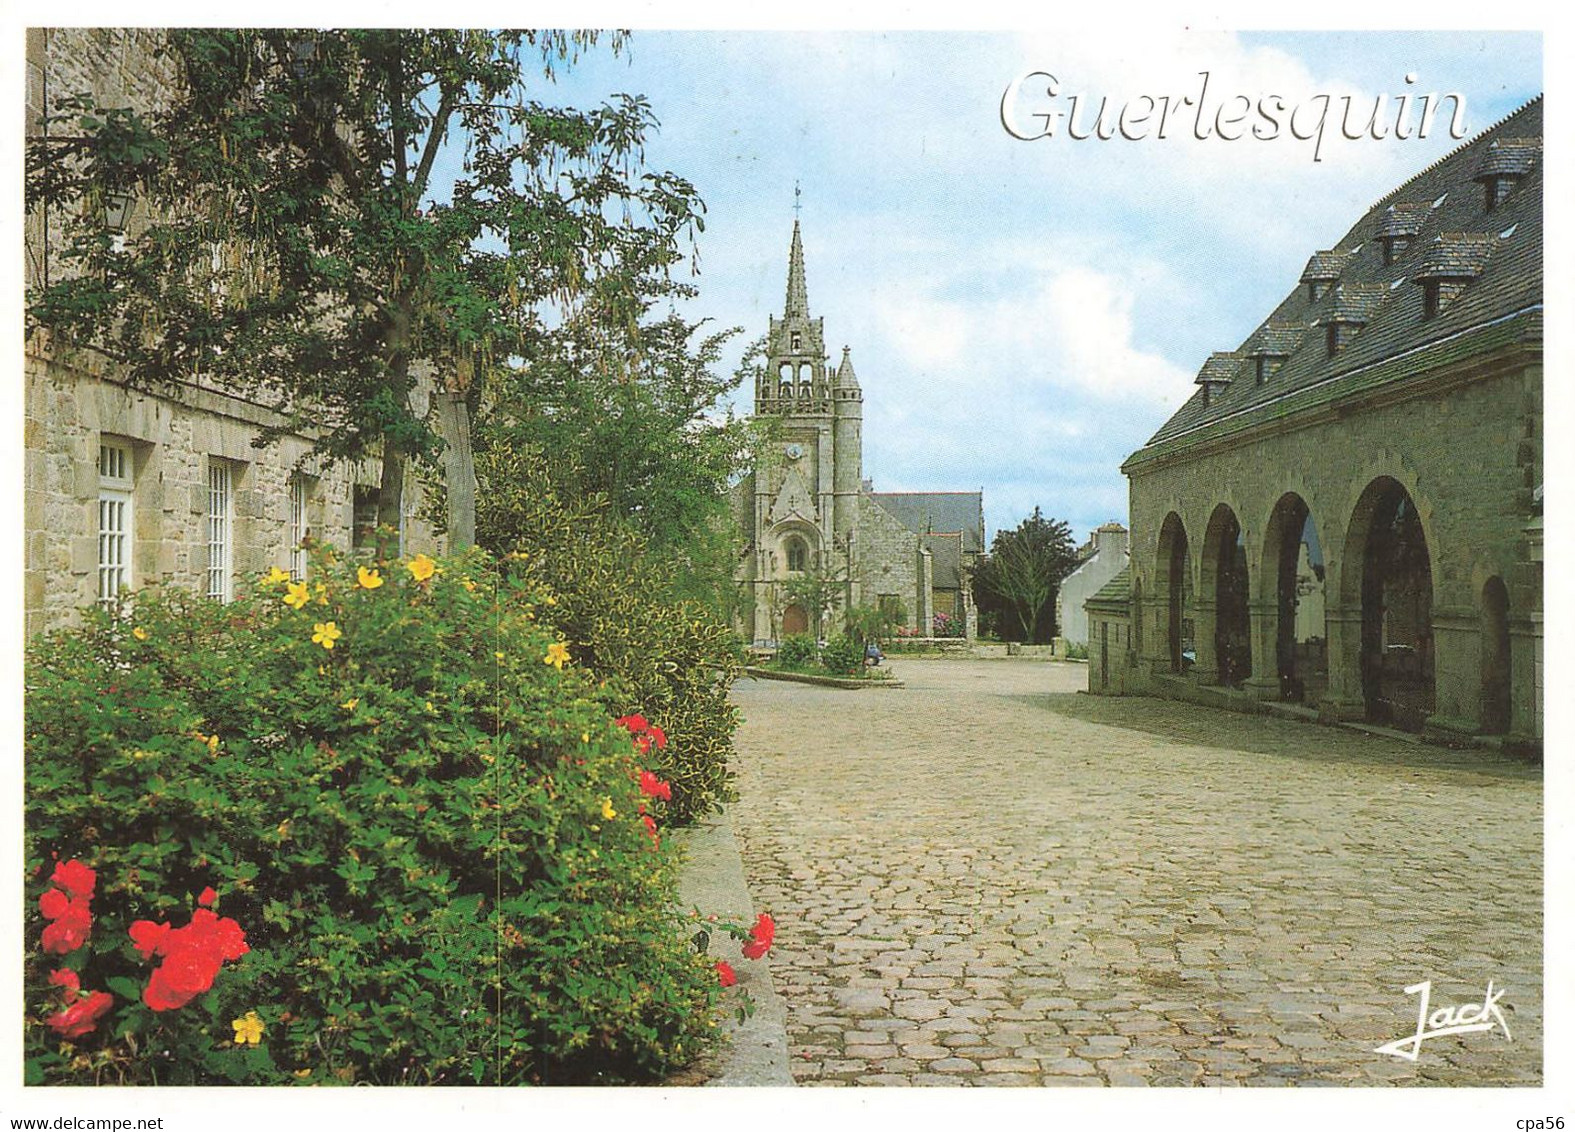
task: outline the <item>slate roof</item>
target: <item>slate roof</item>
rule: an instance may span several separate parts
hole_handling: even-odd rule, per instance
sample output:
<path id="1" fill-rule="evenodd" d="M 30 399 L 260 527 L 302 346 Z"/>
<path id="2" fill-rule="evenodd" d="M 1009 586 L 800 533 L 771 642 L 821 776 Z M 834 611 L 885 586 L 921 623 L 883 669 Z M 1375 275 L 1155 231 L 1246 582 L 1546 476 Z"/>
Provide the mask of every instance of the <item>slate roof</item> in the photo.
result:
<path id="1" fill-rule="evenodd" d="M 1260 328 L 1249 341 L 1247 353 L 1249 357 L 1269 356 L 1274 357 L 1286 357 L 1293 353 L 1300 344 L 1307 328 L 1301 324 L 1291 324 L 1271 323 Z"/>
<path id="2" fill-rule="evenodd" d="M 1210 383 L 1220 385 L 1228 385 L 1232 380 L 1242 361 L 1243 356 L 1236 352 L 1215 352 L 1205 361 L 1195 380 L 1196 384 Z"/>
<path id="3" fill-rule="evenodd" d="M 984 525 L 982 509 L 982 492 L 971 492 L 893 493 L 869 493 L 871 497 L 896 519 L 916 534 L 949 533 L 962 535 L 962 553 L 982 553 L 984 549 Z"/>
<path id="4" fill-rule="evenodd" d="M 1422 262 L 1412 278 L 1418 280 L 1427 278 L 1458 279 L 1474 278 L 1481 274 L 1498 244 L 1497 236 L 1467 233 L 1442 233 L 1424 251 Z"/>
<path id="5" fill-rule="evenodd" d="M 1267 382 L 1237 381 L 1205 398 L 1201 388 L 1122 466 L 1128 470 L 1155 458 L 1271 420 L 1287 417 L 1458 359 L 1522 343 L 1540 349 L 1542 334 L 1542 161 L 1535 157 L 1542 132 L 1543 98 L 1539 97 L 1410 179 L 1372 206 L 1330 252 L 1314 256 L 1312 262 L 1331 263 L 1324 255 L 1344 257 L 1341 285 L 1314 301 L 1299 284 L 1259 325 L 1318 325 L 1343 314 L 1365 317 L 1365 324 L 1339 353 L 1329 357 L 1323 333 L 1308 334 Z M 1433 319 L 1424 318 L 1424 289 L 1415 282 L 1443 232 L 1491 239 L 1492 250 L 1477 277 Z M 1427 211 L 1415 239 L 1386 267 L 1375 230 L 1393 204 L 1426 202 Z M 1475 180 L 1485 161 L 1506 161 L 1489 153 L 1497 142 L 1497 154 L 1513 150 L 1525 169 L 1505 200 L 1488 212 L 1484 187 Z M 1458 246 L 1477 256 L 1483 241 L 1468 240 Z M 1237 351 L 1248 349 L 1257 329 Z"/>
<path id="6" fill-rule="evenodd" d="M 1402 202 L 1392 205 L 1378 218 L 1374 235 L 1380 238 L 1399 236 L 1415 236 L 1425 224 L 1432 209 L 1431 201 L 1427 200 Z"/>
<path id="7" fill-rule="evenodd" d="M 1111 606 L 1118 607 L 1125 611 L 1131 600 L 1131 570 L 1129 565 L 1124 567 L 1093 595 L 1085 601 L 1085 608 L 1089 606 Z"/>
<path id="8" fill-rule="evenodd" d="M 1349 257 L 1348 253 L 1329 250 L 1316 252 L 1310 258 L 1300 278 L 1300 282 L 1325 281 L 1333 281 L 1339 279 L 1344 270 Z"/>

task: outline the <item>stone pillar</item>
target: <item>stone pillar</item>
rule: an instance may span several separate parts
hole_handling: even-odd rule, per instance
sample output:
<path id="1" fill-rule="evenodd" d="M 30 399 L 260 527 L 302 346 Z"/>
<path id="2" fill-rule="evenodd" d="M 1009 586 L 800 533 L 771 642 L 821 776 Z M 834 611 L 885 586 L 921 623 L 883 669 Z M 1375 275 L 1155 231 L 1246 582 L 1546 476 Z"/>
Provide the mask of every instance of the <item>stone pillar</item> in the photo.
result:
<path id="1" fill-rule="evenodd" d="M 1361 609 L 1331 604 L 1326 607 L 1328 686 L 1319 710 L 1326 716 L 1343 720 L 1362 719 L 1367 712 L 1361 677 L 1360 658 L 1362 619 Z"/>
<path id="2" fill-rule="evenodd" d="M 1197 659 L 1191 670 L 1192 679 L 1199 684 L 1217 684 L 1219 680 L 1219 659 L 1217 654 L 1216 635 L 1217 624 L 1215 599 L 1213 593 L 1206 596 L 1199 594 L 1194 599 L 1194 648 Z"/>
<path id="3" fill-rule="evenodd" d="M 1281 693 L 1278 666 L 1278 638 L 1279 604 L 1277 600 L 1248 602 L 1252 672 L 1243 688 L 1256 698 L 1262 700 L 1277 700 Z"/>
<path id="4" fill-rule="evenodd" d="M 1434 710 L 1427 718 L 1428 725 L 1461 734 L 1475 734 L 1481 730 L 1482 685 L 1481 637 L 1482 633 L 1481 615 L 1470 606 L 1444 607 L 1435 605 L 1431 613 L 1434 671 Z"/>

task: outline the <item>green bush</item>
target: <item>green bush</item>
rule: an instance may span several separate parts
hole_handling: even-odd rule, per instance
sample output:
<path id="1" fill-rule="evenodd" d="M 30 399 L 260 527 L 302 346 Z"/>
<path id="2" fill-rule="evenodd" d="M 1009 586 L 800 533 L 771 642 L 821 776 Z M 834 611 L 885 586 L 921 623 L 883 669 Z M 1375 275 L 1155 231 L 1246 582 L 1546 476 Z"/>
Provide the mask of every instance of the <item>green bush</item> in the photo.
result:
<path id="1" fill-rule="evenodd" d="M 823 667 L 831 674 L 841 676 L 858 676 L 864 671 L 864 652 L 858 642 L 846 635 L 839 635 L 832 638 L 821 651 L 820 661 Z"/>
<path id="2" fill-rule="evenodd" d="M 815 639 L 807 634 L 788 635 L 780 642 L 774 660 L 778 666 L 788 668 L 812 667 L 817 662 L 818 648 Z"/>
<path id="3" fill-rule="evenodd" d="M 47 891 L 51 858 L 78 859 L 98 871 L 91 940 L 62 957 L 40 951 L 36 905 L 30 904 L 25 972 L 27 1080 L 42 1083 L 523 1083 L 650 1079 L 689 1059 L 705 1040 L 716 995 L 714 973 L 689 945 L 676 905 L 675 861 L 640 819 L 642 803 L 665 825 L 664 804 L 641 796 L 631 736 L 612 721 L 596 678 L 562 657 L 556 633 L 540 622 L 555 597 L 520 571 L 499 570 L 481 553 L 442 562 L 428 580 L 401 562 L 378 561 L 379 587 L 365 588 L 356 569 L 319 560 L 309 586 L 276 578 L 223 607 L 176 592 L 145 590 L 116 614 L 91 613 L 84 628 L 39 639 L 29 648 L 26 681 L 26 861 L 30 902 Z M 126 936 L 133 920 L 187 922 L 194 895 L 211 885 L 219 913 L 240 923 L 251 949 L 185 1007 L 157 1012 L 136 1000 L 151 970 Z M 83 989 L 114 993 L 113 1009 L 90 1034 L 65 1041 L 46 1022 L 63 1000 L 48 978 L 55 967 L 77 971 Z M 231 1023 L 254 1010 L 265 1028 L 257 1046 L 236 1046 Z"/>
<path id="4" fill-rule="evenodd" d="M 614 716 L 637 710 L 664 729 L 670 741 L 663 752 L 652 752 L 653 769 L 672 784 L 673 794 L 667 817 L 675 825 L 684 825 L 734 799 L 728 763 L 739 715 L 727 698 L 733 681 L 743 666 L 743 651 L 730 627 L 701 604 L 675 598 L 667 583 L 671 570 L 651 560 L 646 540 L 597 496 L 560 497 L 546 461 L 527 450 L 477 458 L 489 485 L 478 501 L 478 542 L 506 559 L 515 573 L 552 587 L 557 603 L 537 611 L 568 639 L 574 662 L 597 675 L 597 696 Z"/>

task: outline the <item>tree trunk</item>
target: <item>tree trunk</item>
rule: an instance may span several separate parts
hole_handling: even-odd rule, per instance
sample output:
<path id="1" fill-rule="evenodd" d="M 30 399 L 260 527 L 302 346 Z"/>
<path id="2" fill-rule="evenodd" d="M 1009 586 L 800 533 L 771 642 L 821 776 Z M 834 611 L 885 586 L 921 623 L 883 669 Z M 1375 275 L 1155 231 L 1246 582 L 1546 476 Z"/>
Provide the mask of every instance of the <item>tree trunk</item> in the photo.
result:
<path id="1" fill-rule="evenodd" d="M 383 446 L 382 465 L 378 501 L 377 523 L 379 528 L 390 527 L 399 533 L 399 553 L 403 551 L 402 505 L 403 500 L 404 460 L 402 454 L 386 438 Z"/>
<path id="2" fill-rule="evenodd" d="M 448 550 L 450 554 L 465 551 L 475 544 L 476 498 L 476 481 L 466 395 L 463 391 L 438 394 L 439 420 L 445 444 L 444 461 L 448 514 Z"/>

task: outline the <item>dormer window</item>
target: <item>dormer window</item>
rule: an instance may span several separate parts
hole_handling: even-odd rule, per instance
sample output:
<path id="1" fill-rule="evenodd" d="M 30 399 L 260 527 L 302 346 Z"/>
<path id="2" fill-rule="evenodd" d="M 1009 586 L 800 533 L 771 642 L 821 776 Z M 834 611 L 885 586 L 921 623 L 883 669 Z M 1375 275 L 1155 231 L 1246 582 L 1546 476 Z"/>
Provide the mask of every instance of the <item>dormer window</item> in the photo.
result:
<path id="1" fill-rule="evenodd" d="M 1433 207 L 1431 202 L 1412 202 L 1395 203 L 1378 220 L 1375 235 L 1383 250 L 1383 262 L 1386 266 L 1391 265 L 1399 258 L 1417 237 Z"/>
<path id="2" fill-rule="evenodd" d="M 1484 204 L 1487 211 L 1491 212 L 1504 202 L 1518 182 L 1529 172 L 1540 153 L 1541 137 L 1524 138 L 1502 138 L 1495 140 L 1485 153 L 1482 162 L 1474 179 L 1484 185 Z"/>
<path id="3" fill-rule="evenodd" d="M 1269 323 L 1259 329 L 1250 341 L 1247 354 L 1254 359 L 1256 384 L 1263 385 L 1299 347 L 1304 330 L 1301 325 L 1281 323 Z"/>
<path id="4" fill-rule="evenodd" d="M 1497 238 L 1489 234 L 1443 233 L 1430 246 L 1413 280 L 1423 287 L 1423 311 L 1425 320 L 1437 317 L 1447 305 L 1464 292 L 1472 281 L 1483 271 L 1497 244 Z"/>
<path id="5" fill-rule="evenodd" d="M 1354 284 L 1340 286 L 1335 292 L 1332 310 L 1317 323 L 1325 328 L 1325 344 L 1327 356 L 1332 357 L 1341 352 L 1376 315 L 1389 289 L 1384 284 Z"/>
<path id="6" fill-rule="evenodd" d="M 1211 400 L 1228 388 L 1242 359 L 1241 355 L 1235 352 L 1214 352 L 1204 364 L 1195 380 L 1202 390 L 1202 403 L 1205 407 L 1209 405 Z"/>
<path id="7" fill-rule="evenodd" d="M 1301 281 L 1307 285 L 1308 302 L 1317 302 L 1330 291 L 1340 278 L 1348 254 L 1336 251 L 1319 251 L 1310 258 L 1302 274 Z"/>

